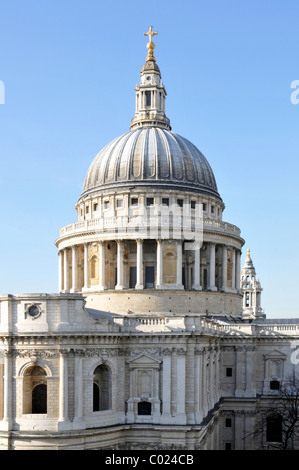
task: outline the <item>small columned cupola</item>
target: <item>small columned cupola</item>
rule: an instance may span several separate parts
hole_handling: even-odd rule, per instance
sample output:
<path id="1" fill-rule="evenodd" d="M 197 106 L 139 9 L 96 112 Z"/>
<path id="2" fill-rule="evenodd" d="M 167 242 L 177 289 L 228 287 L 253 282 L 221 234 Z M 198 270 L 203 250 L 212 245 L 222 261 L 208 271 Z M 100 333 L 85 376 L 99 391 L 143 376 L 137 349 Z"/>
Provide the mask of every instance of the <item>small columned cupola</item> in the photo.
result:
<path id="1" fill-rule="evenodd" d="M 261 284 L 259 280 L 256 276 L 256 271 L 253 264 L 250 254 L 250 250 L 248 248 L 247 255 L 244 265 L 241 271 L 241 291 L 243 295 L 243 319 L 264 318 L 264 314 L 261 305 L 261 294 L 262 290 Z"/>
<path id="2" fill-rule="evenodd" d="M 136 85 L 135 94 L 136 92 L 136 105 L 135 116 L 132 120 L 130 129 L 132 130 L 141 127 L 160 127 L 171 131 L 170 121 L 165 114 L 165 105 L 166 91 L 162 82 L 160 70 L 155 60 L 154 51 L 155 45 L 152 40 L 153 36 L 159 34 L 153 30 L 151 25 L 148 32 L 143 34 L 149 37 L 149 41 L 147 44 L 148 53 L 145 64 L 142 68 L 140 74 L 141 78 L 140 85 Z"/>

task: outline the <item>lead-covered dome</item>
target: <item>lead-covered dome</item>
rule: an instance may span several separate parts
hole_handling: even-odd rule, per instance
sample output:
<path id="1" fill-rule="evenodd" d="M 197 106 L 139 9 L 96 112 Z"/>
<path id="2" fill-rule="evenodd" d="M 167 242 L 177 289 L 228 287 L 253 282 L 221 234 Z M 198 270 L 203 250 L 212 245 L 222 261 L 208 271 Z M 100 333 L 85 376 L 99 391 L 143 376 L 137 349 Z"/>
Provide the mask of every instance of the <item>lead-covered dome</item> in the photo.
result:
<path id="1" fill-rule="evenodd" d="M 203 154 L 189 141 L 171 130 L 170 122 L 165 113 L 165 106 L 166 90 L 162 81 L 160 70 L 156 62 L 153 52 L 155 46 L 152 40 L 153 33 L 151 28 L 149 32 L 150 41 L 147 46 L 149 52 L 140 74 L 141 78 L 140 85 L 135 85 L 136 101 L 135 115 L 131 122 L 130 131 L 115 139 L 99 152 L 91 164 L 84 182 L 82 198 L 107 189 L 143 187 L 163 190 L 171 189 L 201 193 L 221 200 L 212 169 Z"/>
<path id="2" fill-rule="evenodd" d="M 158 127 L 142 127 L 132 130 L 115 139 L 99 152 L 91 164 L 84 182 L 83 195 L 87 193 L 119 186 L 123 187 L 127 185 L 156 187 L 197 192 L 216 197 L 220 199 L 214 175 L 210 165 L 202 153 L 188 140 L 169 130 Z"/>

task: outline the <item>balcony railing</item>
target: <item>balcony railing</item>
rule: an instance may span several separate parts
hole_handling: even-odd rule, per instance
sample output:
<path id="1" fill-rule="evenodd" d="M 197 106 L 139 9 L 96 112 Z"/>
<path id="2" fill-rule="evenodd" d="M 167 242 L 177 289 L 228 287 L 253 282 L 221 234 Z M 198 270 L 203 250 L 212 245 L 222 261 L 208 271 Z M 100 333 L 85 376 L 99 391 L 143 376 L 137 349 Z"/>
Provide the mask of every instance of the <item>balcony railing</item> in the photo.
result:
<path id="1" fill-rule="evenodd" d="M 151 216 L 141 215 L 134 215 L 132 216 L 119 216 L 105 217 L 77 222 L 64 226 L 59 233 L 60 237 L 68 236 L 74 234 L 90 232 L 96 231 L 100 234 L 111 233 L 116 235 L 128 233 L 133 235 L 134 231 L 137 237 L 156 238 L 160 237 L 167 239 L 170 231 L 174 235 L 176 232 L 185 234 L 184 238 L 187 239 L 193 234 L 205 231 L 211 231 L 228 234 L 240 237 L 240 229 L 234 225 L 224 222 L 211 219 L 201 218 L 196 218 L 192 216 L 163 216 L 155 215 Z"/>

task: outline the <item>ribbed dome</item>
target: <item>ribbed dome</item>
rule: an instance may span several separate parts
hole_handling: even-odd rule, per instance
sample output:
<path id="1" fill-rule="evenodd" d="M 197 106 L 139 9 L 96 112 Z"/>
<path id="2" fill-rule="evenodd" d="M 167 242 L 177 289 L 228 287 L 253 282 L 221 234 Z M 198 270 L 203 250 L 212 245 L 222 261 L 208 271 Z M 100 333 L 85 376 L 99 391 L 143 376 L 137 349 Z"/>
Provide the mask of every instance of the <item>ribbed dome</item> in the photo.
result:
<path id="1" fill-rule="evenodd" d="M 212 169 L 204 156 L 191 142 L 175 133 L 159 127 L 142 127 L 131 131 L 115 139 L 99 152 L 91 164 L 85 179 L 82 195 L 99 190 L 128 185 L 153 187 L 186 191 L 187 190 L 214 196 L 220 199 L 214 175 Z"/>

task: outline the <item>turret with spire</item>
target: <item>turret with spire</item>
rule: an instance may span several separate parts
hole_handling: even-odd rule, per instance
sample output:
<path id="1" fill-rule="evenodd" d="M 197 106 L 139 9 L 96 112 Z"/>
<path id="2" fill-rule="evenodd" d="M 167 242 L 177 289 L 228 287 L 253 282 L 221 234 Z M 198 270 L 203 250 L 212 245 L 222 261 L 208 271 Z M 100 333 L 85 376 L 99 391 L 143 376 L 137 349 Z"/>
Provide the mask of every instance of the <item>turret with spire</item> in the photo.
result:
<path id="1" fill-rule="evenodd" d="M 256 276 L 256 271 L 253 264 L 250 253 L 250 249 L 247 250 L 247 256 L 245 260 L 244 265 L 241 271 L 241 292 L 243 295 L 243 319 L 251 319 L 258 318 L 260 319 L 265 317 L 263 310 L 261 306 L 261 294 L 262 290 L 261 284 L 259 280 Z"/>
<path id="2" fill-rule="evenodd" d="M 165 103 L 166 91 L 162 82 L 160 70 L 156 62 L 154 54 L 155 45 L 152 40 L 153 36 L 158 34 L 158 32 L 154 32 L 151 25 L 148 32 L 143 34 L 149 37 L 149 41 L 147 45 L 148 52 L 145 65 L 142 67 L 140 75 L 141 79 L 140 85 L 136 85 L 135 91 L 136 95 L 136 103 L 135 116 L 132 120 L 130 130 L 140 127 L 160 127 L 171 131 L 170 121 L 165 114 Z"/>

